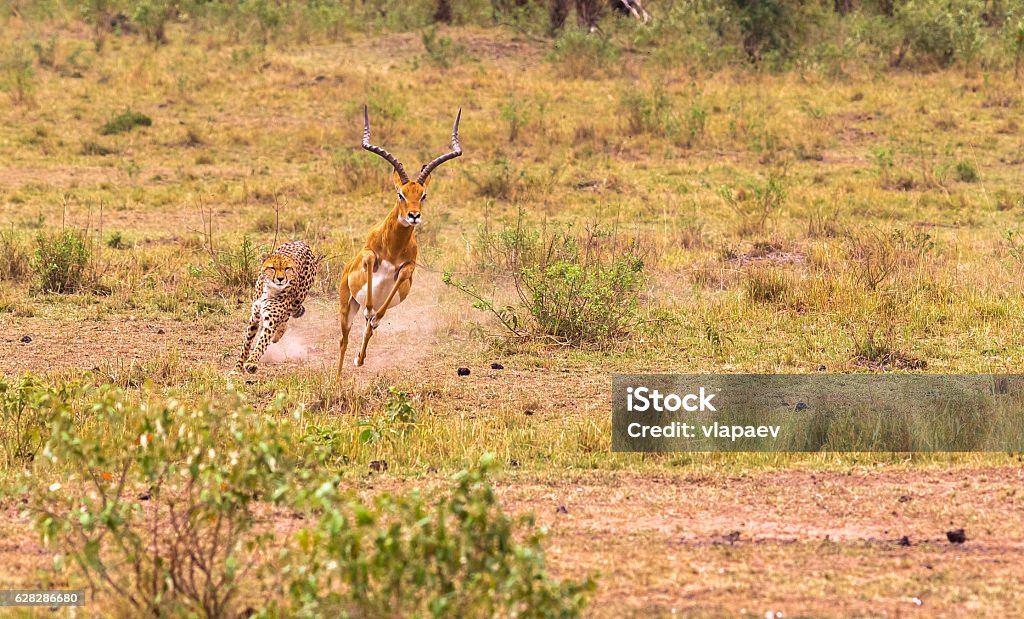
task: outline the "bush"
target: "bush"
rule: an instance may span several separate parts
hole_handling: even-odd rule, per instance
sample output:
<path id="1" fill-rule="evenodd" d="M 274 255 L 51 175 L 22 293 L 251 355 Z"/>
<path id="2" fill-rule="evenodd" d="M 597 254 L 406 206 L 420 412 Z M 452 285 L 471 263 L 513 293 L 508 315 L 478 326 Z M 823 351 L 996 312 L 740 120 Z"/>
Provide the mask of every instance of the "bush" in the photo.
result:
<path id="1" fill-rule="evenodd" d="M 261 255 L 268 253 L 265 248 L 258 247 L 245 235 L 240 244 L 237 252 L 218 251 L 213 249 L 212 242 L 208 239 L 207 249 L 210 257 L 205 273 L 210 276 L 219 290 L 228 294 L 237 295 L 245 295 L 254 287 L 262 260 Z M 205 271 L 200 269 L 200 273 Z"/>
<path id="2" fill-rule="evenodd" d="M 977 170 L 973 163 L 966 161 L 959 161 L 955 167 L 956 178 L 962 182 L 971 183 L 978 181 L 978 175 Z"/>
<path id="3" fill-rule="evenodd" d="M 780 174 L 771 173 L 764 181 L 758 180 L 748 183 L 747 187 L 735 190 L 725 187 L 720 187 L 719 194 L 725 203 L 740 219 L 738 231 L 742 235 L 758 232 L 763 232 L 769 219 L 779 211 L 784 206 L 786 199 L 786 191 L 784 185 L 784 179 Z"/>
<path id="4" fill-rule="evenodd" d="M 568 30 L 559 36 L 549 57 L 556 66 L 561 76 L 570 78 L 599 79 L 618 72 L 618 64 L 621 54 L 620 48 L 604 37 L 576 30 Z"/>
<path id="5" fill-rule="evenodd" d="M 437 499 L 426 500 L 418 491 L 404 496 L 381 494 L 371 503 L 342 499 L 331 484 L 323 486 L 315 495 L 315 505 L 321 516 L 317 524 L 299 534 L 299 544 L 286 578 L 293 614 L 299 609 L 308 616 L 402 617 L 578 617 L 584 607 L 586 594 L 595 587 L 591 577 L 581 582 L 557 581 L 546 575 L 542 531 L 536 530 L 530 516 L 517 521 L 503 513 L 487 478 L 494 459 L 485 455 L 479 466 L 456 475 L 454 489 Z"/>
<path id="6" fill-rule="evenodd" d="M 30 263 L 31 259 L 28 245 L 11 229 L 10 231 L 0 231 L 0 280 L 14 281 L 18 282 L 26 280 L 31 272 Z"/>
<path id="7" fill-rule="evenodd" d="M 0 89 L 7 93 L 12 104 L 19 105 L 27 105 L 34 103 L 35 83 L 35 72 L 32 58 L 20 48 L 11 46 L 0 60 Z"/>
<path id="8" fill-rule="evenodd" d="M 526 183 L 526 172 L 503 158 L 495 161 L 484 168 L 479 176 L 466 172 L 468 180 L 475 186 L 477 195 L 487 198 L 506 201 L 513 201 L 518 195 Z"/>
<path id="9" fill-rule="evenodd" d="M 77 231 L 66 229 L 55 233 L 40 233 L 37 238 L 37 245 L 32 266 L 39 279 L 41 288 L 45 292 L 67 293 L 77 291 L 85 285 L 87 277 L 87 269 L 91 256 L 91 250 L 83 234 Z"/>
<path id="10" fill-rule="evenodd" d="M 3 450 L 4 471 L 8 471 L 27 466 L 33 461 L 47 437 L 45 419 L 42 412 L 45 405 L 45 398 L 51 397 L 50 393 L 39 388 L 32 378 L 27 377 L 15 383 L 8 382 L 6 378 L 0 376 L 0 446 Z"/>
<path id="11" fill-rule="evenodd" d="M 100 134 L 105 135 L 113 135 L 127 132 L 138 126 L 152 126 L 152 120 L 149 116 L 127 109 L 125 111 L 109 119 L 100 129 Z"/>
<path id="12" fill-rule="evenodd" d="M 453 42 L 450 37 L 438 34 L 436 27 L 432 27 L 423 31 L 422 42 L 426 53 L 426 57 L 430 63 L 440 68 L 447 68 L 461 61 L 466 51 L 464 46 Z"/>
<path id="13" fill-rule="evenodd" d="M 457 280 L 449 273 L 444 274 L 443 282 L 475 298 L 474 307 L 492 313 L 514 338 L 541 338 L 572 346 L 587 344 L 606 346 L 629 332 L 638 322 L 641 289 L 646 280 L 645 259 L 647 252 L 637 239 L 626 240 L 593 228 L 581 237 L 567 229 L 548 235 L 523 229 L 522 215 L 515 226 L 505 226 L 497 235 L 483 229 L 477 251 L 481 261 L 510 276 L 518 297 L 518 305 L 501 305 L 479 292 L 469 283 Z"/>
<path id="14" fill-rule="evenodd" d="M 179 0 L 134 0 L 131 16 L 131 22 L 136 25 L 148 41 L 157 44 L 167 44 L 166 31 L 166 25 L 177 16 Z"/>
<path id="15" fill-rule="evenodd" d="M 137 616 L 238 616 L 237 598 L 242 585 L 254 570 L 251 554 L 270 545 L 273 535 L 256 530 L 255 502 L 278 503 L 290 490 L 295 461 L 285 453 L 292 440 L 274 416 L 257 415 L 231 392 L 222 402 L 185 406 L 172 399 L 145 405 L 130 403 L 121 390 L 108 386 L 83 389 L 76 394 L 81 404 L 52 396 L 47 402 L 51 433 L 43 453 L 51 469 L 32 478 L 32 510 L 45 543 L 57 547 L 93 587 L 111 593 Z"/>
<path id="16" fill-rule="evenodd" d="M 22 410 L 36 415 L 20 426 L 48 433 L 40 438 L 28 433 L 28 447 L 9 451 L 23 462 L 39 443 L 46 444 L 25 481 L 29 508 L 45 544 L 58 551 L 56 569 L 72 568 L 101 595 L 114 615 L 231 617 L 248 616 L 247 608 L 262 608 L 271 616 L 481 616 L 578 617 L 593 580 L 561 583 L 546 576 L 542 538 L 529 516 L 516 521 L 503 513 L 486 478 L 493 461 L 485 456 L 480 465 L 458 475 L 453 489 L 432 494 L 428 502 L 416 490 L 408 494 L 380 493 L 368 504 L 343 494 L 338 474 L 317 475 L 316 468 L 328 460 L 336 437 L 296 434 L 298 414 L 284 398 L 276 398 L 268 410 L 256 411 L 232 390 L 214 400 L 191 405 L 146 391 L 132 396 L 115 386 L 41 385 L 28 380 L 14 386 L 0 379 L 0 404 L 7 423 Z M 297 530 L 266 525 L 275 507 L 312 524 Z M 394 391 L 388 407 L 398 420 L 414 414 L 406 395 Z M 15 444 L 5 422 L 4 446 Z"/>
<path id="17" fill-rule="evenodd" d="M 896 18 L 905 36 L 904 46 L 922 59 L 933 62 L 941 66 L 948 66 L 957 61 L 969 65 L 975 60 L 985 41 L 979 13 L 983 6 L 968 0 L 908 0 L 896 9 Z M 903 50 L 894 63 L 898 65 L 907 49 Z"/>

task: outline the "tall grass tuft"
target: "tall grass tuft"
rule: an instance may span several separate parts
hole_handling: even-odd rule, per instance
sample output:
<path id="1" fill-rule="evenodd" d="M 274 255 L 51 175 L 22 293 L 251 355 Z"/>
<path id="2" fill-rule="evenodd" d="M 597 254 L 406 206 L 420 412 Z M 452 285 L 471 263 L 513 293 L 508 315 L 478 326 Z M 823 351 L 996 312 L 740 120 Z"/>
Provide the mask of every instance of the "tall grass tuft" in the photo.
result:
<path id="1" fill-rule="evenodd" d="M 37 236 L 35 253 L 32 262 L 32 267 L 37 276 L 42 290 L 46 292 L 66 293 L 80 290 L 87 283 L 88 267 L 92 252 L 84 234 L 75 230 L 66 229 L 53 233 L 41 233 Z"/>

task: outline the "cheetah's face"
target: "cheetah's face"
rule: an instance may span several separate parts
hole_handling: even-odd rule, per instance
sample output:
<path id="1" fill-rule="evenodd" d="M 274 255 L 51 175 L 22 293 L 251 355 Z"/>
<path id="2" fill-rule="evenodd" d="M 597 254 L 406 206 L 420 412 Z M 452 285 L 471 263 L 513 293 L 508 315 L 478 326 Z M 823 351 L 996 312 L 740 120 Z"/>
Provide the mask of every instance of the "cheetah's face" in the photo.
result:
<path id="1" fill-rule="evenodd" d="M 262 264 L 264 281 L 268 289 L 279 292 L 288 286 L 296 275 L 296 264 L 291 258 L 281 255 L 272 255 Z"/>

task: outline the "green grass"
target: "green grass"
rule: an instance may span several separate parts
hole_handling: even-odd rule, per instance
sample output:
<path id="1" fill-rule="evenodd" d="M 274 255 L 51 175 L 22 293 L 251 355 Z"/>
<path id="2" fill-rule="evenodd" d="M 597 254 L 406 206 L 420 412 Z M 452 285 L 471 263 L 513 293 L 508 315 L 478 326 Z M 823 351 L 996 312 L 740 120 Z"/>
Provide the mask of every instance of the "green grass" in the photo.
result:
<path id="1" fill-rule="evenodd" d="M 207 30 L 193 23 L 168 23 L 165 44 L 108 33 L 97 50 L 92 29 L 51 20 L 53 63 L 8 63 L 0 116 L 0 316 L 13 337 L 32 332 L 34 348 L 16 346 L 4 362 L 8 371 L 122 386 L 133 399 L 148 380 L 159 393 L 191 404 L 234 383 L 258 413 L 272 416 L 275 397 L 288 397 L 302 414 L 280 420 L 297 436 L 319 444 L 329 456 L 322 466 L 354 485 L 383 459 L 392 478 L 419 480 L 434 468 L 449 474 L 491 452 L 505 466 L 501 479 L 563 482 L 588 473 L 719 477 L 776 469 L 843 471 L 877 467 L 929 470 L 1014 462 L 1004 454 L 705 454 L 643 455 L 610 453 L 609 374 L 616 372 L 1013 372 L 1024 363 L 1020 233 L 1024 218 L 1018 168 L 1024 157 L 1014 119 L 1023 104 L 1010 65 L 996 61 L 916 73 L 873 62 L 807 63 L 775 74 L 696 49 L 705 66 L 671 45 L 653 45 L 650 32 L 609 24 L 609 40 L 569 32 L 555 40 L 524 38 L 520 30 L 467 25 L 411 35 L 400 31 L 421 23 L 405 8 L 365 31 L 334 14 L 302 44 L 303 20 L 246 20 L 236 31 Z M 299 368 L 266 369 L 252 385 L 225 376 L 243 332 L 254 250 L 299 237 L 328 257 L 312 292 L 332 321 L 339 273 L 395 198 L 386 164 L 359 149 L 363 103 L 369 103 L 376 139 L 413 169 L 446 149 L 452 116 L 461 105 L 464 156 L 437 169 L 420 234 L 422 262 L 410 300 L 392 312 L 431 325 L 423 337 L 378 334 L 369 349 L 383 364 L 333 380 L 333 353 Z M 521 211 L 530 231 L 607 229 L 646 248 L 643 285 L 626 333 L 610 342 L 508 338 L 491 314 L 473 309 L 471 299 L 441 285 L 442 272 L 478 282 L 498 308 L 518 299 L 506 268 L 483 257 L 485 233 L 515 224 Z M 36 237 L 81 229 L 91 254 L 89 286 L 57 295 L 41 291 L 30 263 Z M 36 36 L 35 26 L 4 14 L 0 42 L 12 49 Z M 49 344 L 80 325 L 92 327 L 84 354 Z M 392 387 L 408 395 L 416 422 L 395 421 Z M 174 334 L 165 350 L 145 346 L 159 328 Z M 2 471 L 10 491 L 19 466 Z M 466 381 L 454 376 L 459 365 L 473 366 Z M 494 359 L 508 369 L 488 373 Z"/>

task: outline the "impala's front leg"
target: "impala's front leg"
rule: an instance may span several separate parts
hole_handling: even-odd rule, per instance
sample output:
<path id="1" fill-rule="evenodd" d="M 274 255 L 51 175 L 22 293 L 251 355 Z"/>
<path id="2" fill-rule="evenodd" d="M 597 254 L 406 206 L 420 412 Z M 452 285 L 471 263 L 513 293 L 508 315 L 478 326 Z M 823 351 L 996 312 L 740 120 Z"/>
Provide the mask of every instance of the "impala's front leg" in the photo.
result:
<path id="1" fill-rule="evenodd" d="M 358 367 L 362 366 L 365 358 L 368 341 L 372 335 L 373 329 L 371 322 L 374 316 L 373 289 L 373 273 L 376 267 L 376 256 L 371 250 L 364 250 L 362 254 L 362 261 L 363 269 L 366 280 L 366 293 L 363 305 L 363 311 L 366 322 L 360 351 L 354 361 L 354 365 Z"/>

